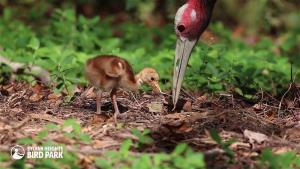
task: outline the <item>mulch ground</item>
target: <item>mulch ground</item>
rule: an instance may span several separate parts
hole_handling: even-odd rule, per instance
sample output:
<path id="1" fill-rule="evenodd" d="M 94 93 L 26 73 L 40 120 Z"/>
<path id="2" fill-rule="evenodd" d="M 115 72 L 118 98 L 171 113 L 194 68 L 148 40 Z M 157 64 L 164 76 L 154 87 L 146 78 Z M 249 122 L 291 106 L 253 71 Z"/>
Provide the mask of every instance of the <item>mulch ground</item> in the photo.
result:
<path id="1" fill-rule="evenodd" d="M 62 124 L 65 119 L 74 118 L 82 125 L 82 131 L 90 135 L 92 139 L 91 144 L 83 144 L 78 152 L 83 155 L 100 154 L 105 150 L 117 150 L 125 138 L 138 139 L 130 131 L 131 127 L 140 130 L 147 128 L 151 130 L 151 136 L 154 140 L 153 144 L 144 147 L 142 152 L 171 152 L 178 143 L 187 143 L 196 151 L 202 151 L 205 155 L 208 168 L 234 168 L 255 167 L 255 160 L 264 148 L 269 147 L 276 153 L 285 152 L 292 149 L 300 154 L 300 118 L 299 97 L 292 91 L 288 91 L 284 98 L 274 98 L 266 94 L 262 94 L 257 102 L 248 102 L 236 96 L 229 94 L 223 94 L 212 96 L 201 95 L 185 91 L 176 108 L 173 112 L 170 94 L 156 95 L 149 93 L 137 94 L 120 90 L 117 97 L 121 115 L 118 120 L 123 126 L 115 126 L 111 117 L 113 113 L 113 107 L 109 98 L 109 94 L 105 94 L 102 103 L 103 115 L 95 114 L 96 108 L 95 96 L 92 90 L 79 88 L 69 102 L 65 101 L 67 96 L 53 93 L 50 89 L 37 85 L 33 86 L 23 83 L 14 83 L 0 87 L 0 150 L 4 151 L 16 143 L 18 139 L 26 137 L 34 137 L 48 123 Z M 210 136 L 209 132 L 212 128 L 216 129 L 224 141 L 234 138 L 235 142 L 229 147 L 235 152 L 234 163 L 228 163 L 228 157 L 224 151 Z M 68 145 L 70 149 L 78 141 L 66 138 L 61 134 L 54 134 L 48 136 L 54 141 Z M 83 161 L 88 165 L 90 161 L 81 156 Z"/>

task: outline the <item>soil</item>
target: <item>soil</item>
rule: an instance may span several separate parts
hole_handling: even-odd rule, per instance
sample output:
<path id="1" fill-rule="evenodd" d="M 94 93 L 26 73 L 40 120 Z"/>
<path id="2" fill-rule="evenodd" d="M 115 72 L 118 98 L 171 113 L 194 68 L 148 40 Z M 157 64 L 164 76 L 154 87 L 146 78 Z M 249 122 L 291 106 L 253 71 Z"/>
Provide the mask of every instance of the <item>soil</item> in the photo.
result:
<path id="1" fill-rule="evenodd" d="M 275 98 L 264 93 L 259 95 L 259 99 L 251 102 L 233 94 L 223 94 L 210 96 L 186 91 L 183 92 L 178 104 L 174 111 L 170 95 L 165 93 L 160 95 L 149 93 L 135 93 L 124 91 L 118 91 L 118 104 L 121 114 L 118 119 L 118 123 L 123 124 L 115 126 L 113 120 L 113 107 L 107 92 L 102 99 L 102 114 L 96 114 L 96 104 L 93 89 L 78 88 L 72 98 L 60 93 L 56 94 L 48 88 L 37 84 L 33 86 L 25 83 L 17 82 L 0 87 L 0 150 L 3 151 L 16 144 L 17 139 L 28 137 L 33 137 L 49 123 L 62 124 L 65 119 L 73 118 L 81 124 L 82 131 L 90 135 L 92 139 L 91 144 L 82 144 L 81 154 L 95 154 L 104 150 L 117 150 L 125 138 L 138 139 L 130 131 L 131 127 L 139 130 L 150 129 L 154 143 L 143 147 L 139 152 L 171 152 L 178 143 L 186 143 L 196 151 L 204 153 L 208 168 L 255 168 L 257 158 L 264 148 L 269 147 L 276 153 L 280 153 L 293 150 L 300 154 L 300 137 L 299 133 L 300 125 L 300 118 L 299 98 L 295 93 L 286 95 L 282 98 Z M 235 153 L 232 162 L 228 162 L 229 157 L 219 144 L 212 139 L 209 132 L 212 128 L 217 130 L 223 141 L 234 139 L 234 143 L 229 146 Z M 67 144 L 72 150 L 72 146 L 76 140 L 69 139 L 60 134 L 49 134 L 51 138 L 57 142 Z"/>

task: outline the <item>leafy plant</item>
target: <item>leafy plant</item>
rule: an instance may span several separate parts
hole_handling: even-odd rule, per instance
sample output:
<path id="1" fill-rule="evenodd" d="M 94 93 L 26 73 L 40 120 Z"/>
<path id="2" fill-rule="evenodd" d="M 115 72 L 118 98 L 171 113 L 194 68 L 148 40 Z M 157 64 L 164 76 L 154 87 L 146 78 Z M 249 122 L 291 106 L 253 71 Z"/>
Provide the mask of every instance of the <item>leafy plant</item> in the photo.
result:
<path id="1" fill-rule="evenodd" d="M 126 140 L 121 147 L 120 152 L 111 151 L 106 153 L 105 158 L 96 158 L 96 165 L 101 168 L 105 169 L 118 168 L 125 168 L 140 169 L 138 168 L 148 169 L 152 168 L 157 169 L 180 168 L 185 169 L 189 169 L 193 168 L 197 169 L 201 169 L 205 168 L 204 156 L 200 153 L 196 153 L 191 150 L 187 145 L 183 144 L 179 144 L 171 154 L 160 153 L 148 154 L 146 153 L 136 154 L 129 151 L 130 147 L 134 145 L 130 140 Z"/>
<path id="2" fill-rule="evenodd" d="M 153 140 L 150 136 L 147 135 L 149 135 L 151 131 L 148 129 L 143 130 L 142 132 L 135 128 L 132 128 L 131 131 L 133 134 L 134 135 L 138 137 L 138 140 L 137 147 L 141 147 L 141 145 L 146 144 L 150 144 L 154 141 Z"/>
<path id="3" fill-rule="evenodd" d="M 13 10 L 5 8 L 4 14 L 0 19 L 0 32 L 1 34 L 0 45 L 3 49 L 0 54 L 9 58 L 14 61 L 29 64 L 36 64 L 50 71 L 52 75 L 52 85 L 57 92 L 65 91 L 71 97 L 74 92 L 75 85 L 87 83 L 84 77 L 84 65 L 86 60 L 91 57 L 102 54 L 112 54 L 120 56 L 126 59 L 132 64 L 136 73 L 144 67 L 154 67 L 160 75 L 163 89 L 170 90 L 174 52 L 174 46 L 176 39 L 172 25 L 167 25 L 161 28 L 149 28 L 142 24 L 131 22 L 127 22 L 111 26 L 112 17 L 102 21 L 98 16 L 90 19 L 81 16 L 76 16 L 74 10 L 70 9 L 64 10 L 60 9 L 56 9 L 49 21 L 46 22 L 43 27 L 34 30 L 29 26 L 17 20 L 12 19 L 15 14 Z M 202 43 L 196 46 L 189 63 L 183 86 L 192 90 L 205 90 L 210 92 L 233 91 L 247 98 L 251 98 L 260 90 L 264 90 L 272 93 L 275 95 L 282 94 L 285 90 L 290 80 L 290 67 L 289 56 L 294 55 L 292 51 L 297 47 L 299 37 L 296 30 L 288 33 L 280 42 L 280 46 L 270 38 L 262 38 L 258 43 L 251 46 L 246 44 L 241 40 L 236 38 L 232 38 L 232 32 L 220 23 L 213 23 L 209 26 L 218 36 L 221 40 L 216 44 L 210 45 Z M 279 54 L 274 53 L 275 48 L 281 49 L 285 52 Z M 298 73 L 299 69 L 296 65 L 293 71 Z M 295 64 L 298 59 L 291 57 Z M 26 80 L 32 80 L 28 76 Z M 2 73 L 6 70 L 0 70 Z M 121 35 L 115 36 L 116 33 Z M 159 39 L 157 43 L 155 39 Z"/>
<path id="4" fill-rule="evenodd" d="M 300 157 L 295 152 L 291 151 L 285 153 L 279 154 L 274 154 L 271 149 L 265 149 L 260 156 L 260 165 L 266 167 L 270 169 L 290 169 L 299 168 L 300 166 Z"/>
<path id="5" fill-rule="evenodd" d="M 211 129 L 210 131 L 210 135 L 213 140 L 217 142 L 215 143 L 218 143 L 225 152 L 225 153 L 229 158 L 231 161 L 232 162 L 233 162 L 232 159 L 233 161 L 234 155 L 235 155 L 233 151 L 230 147 L 231 144 L 234 143 L 234 140 L 230 139 L 230 140 L 224 142 L 223 140 L 222 142 L 222 140 L 218 133 L 215 129 Z"/>
<path id="6" fill-rule="evenodd" d="M 66 119 L 68 120 L 64 121 L 64 124 L 59 126 L 51 123 L 49 124 L 35 136 L 31 138 L 27 137 L 19 139 L 17 142 L 20 144 L 30 145 L 36 143 L 41 143 L 49 141 L 50 138 L 47 138 L 47 137 L 49 133 L 54 131 L 59 133 L 63 133 L 65 136 L 73 139 L 77 139 L 86 143 L 88 143 L 91 141 L 90 137 L 86 134 L 81 132 L 81 127 L 79 123 L 76 120 L 72 119 Z"/>

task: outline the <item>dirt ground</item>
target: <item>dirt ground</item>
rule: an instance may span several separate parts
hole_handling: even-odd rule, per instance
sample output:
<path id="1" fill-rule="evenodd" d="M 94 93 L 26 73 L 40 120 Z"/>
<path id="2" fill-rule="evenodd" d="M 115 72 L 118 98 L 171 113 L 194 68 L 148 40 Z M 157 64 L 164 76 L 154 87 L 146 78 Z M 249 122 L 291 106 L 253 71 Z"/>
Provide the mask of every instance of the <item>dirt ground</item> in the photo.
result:
<path id="1" fill-rule="evenodd" d="M 154 140 L 154 143 L 143 148 L 143 152 L 170 152 L 179 143 L 188 143 L 194 150 L 204 152 L 208 168 L 243 168 L 247 166 L 254 169 L 256 158 L 264 148 L 271 147 L 275 154 L 292 150 L 300 153 L 300 117 L 300 113 L 298 91 L 288 91 L 285 97 L 276 99 L 265 93 L 261 93 L 257 102 L 246 101 L 237 96 L 229 94 L 223 94 L 211 96 L 201 95 L 185 91 L 176 108 L 173 112 L 170 94 L 154 95 L 147 93 L 136 94 L 119 90 L 118 97 L 119 108 L 122 113 L 118 122 L 123 123 L 123 127 L 115 127 L 112 118 L 112 105 L 107 93 L 102 100 L 103 115 L 95 115 L 96 107 L 95 96 L 92 90 L 78 89 L 70 102 L 63 101 L 66 97 L 61 94 L 54 94 L 50 89 L 37 85 L 33 86 L 23 83 L 14 83 L 0 87 L 0 150 L 2 151 L 15 144 L 18 139 L 25 137 L 34 137 L 48 123 L 62 124 L 64 119 L 75 118 L 82 125 L 82 131 L 92 136 L 92 144 L 83 144 L 79 153 L 84 154 L 97 154 L 107 150 L 116 150 L 125 138 L 137 139 L 130 131 L 130 128 L 136 128 L 140 130 L 147 128 L 151 130 L 151 136 Z M 213 128 L 218 131 L 223 140 L 234 138 L 235 142 L 230 147 L 235 153 L 234 158 L 236 163 L 232 164 L 227 162 L 228 158 L 220 145 L 211 139 L 209 132 Z M 75 141 L 63 137 L 62 135 L 48 135 L 58 143 L 64 143 L 71 148 Z M 85 164 L 90 163 L 82 157 Z"/>

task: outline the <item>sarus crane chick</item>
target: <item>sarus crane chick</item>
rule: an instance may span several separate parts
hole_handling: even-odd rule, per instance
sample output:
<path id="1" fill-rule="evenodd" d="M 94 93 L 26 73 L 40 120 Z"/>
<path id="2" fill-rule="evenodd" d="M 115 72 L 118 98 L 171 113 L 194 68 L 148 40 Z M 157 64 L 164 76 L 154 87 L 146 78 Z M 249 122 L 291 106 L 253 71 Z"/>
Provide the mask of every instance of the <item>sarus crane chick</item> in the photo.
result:
<path id="1" fill-rule="evenodd" d="M 209 23 L 216 0 L 188 0 L 187 3 L 182 6 L 177 12 L 175 18 L 175 29 L 177 37 L 177 41 L 176 48 L 174 64 L 173 77 L 173 81 L 172 94 L 174 109 L 178 100 L 181 87 L 186 68 L 192 51 L 199 38 L 204 31 L 207 27 Z"/>
<path id="2" fill-rule="evenodd" d="M 134 75 L 131 65 L 124 59 L 117 56 L 109 55 L 101 55 L 103 56 L 98 56 L 94 58 L 87 60 L 85 68 L 85 74 L 87 79 L 97 90 L 97 100 L 96 98 L 97 105 L 97 113 L 101 115 L 101 100 L 103 91 L 111 91 L 110 96 L 115 110 L 114 119 L 115 123 L 117 123 L 117 117 L 120 113 L 117 104 L 116 97 L 116 93 L 118 88 L 122 88 L 126 90 L 137 91 L 143 83 L 147 84 L 151 87 L 154 92 L 159 93 L 161 92 L 158 82 L 159 80 L 159 76 L 155 69 L 151 68 L 145 68 L 136 75 Z"/>

